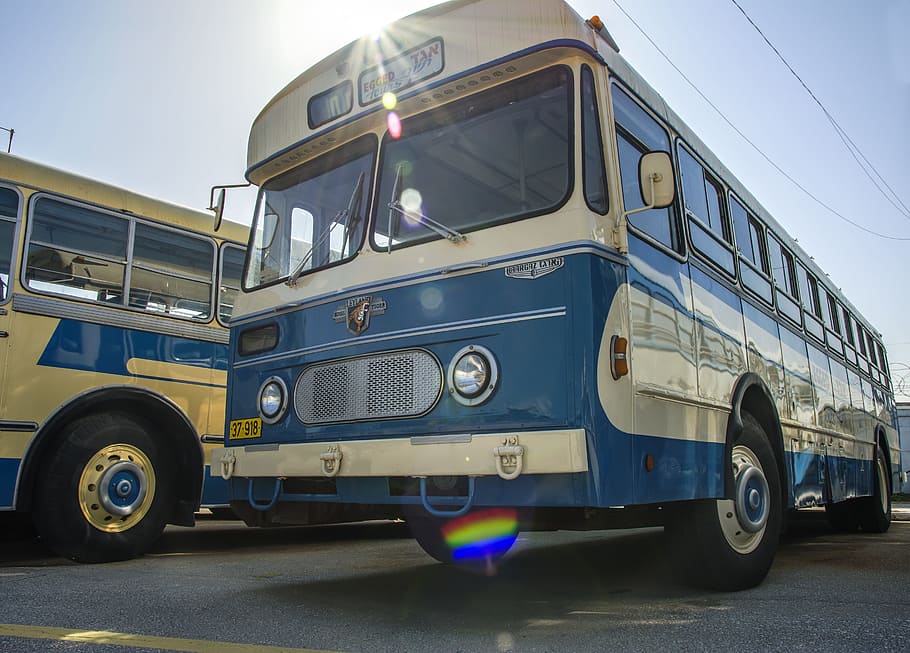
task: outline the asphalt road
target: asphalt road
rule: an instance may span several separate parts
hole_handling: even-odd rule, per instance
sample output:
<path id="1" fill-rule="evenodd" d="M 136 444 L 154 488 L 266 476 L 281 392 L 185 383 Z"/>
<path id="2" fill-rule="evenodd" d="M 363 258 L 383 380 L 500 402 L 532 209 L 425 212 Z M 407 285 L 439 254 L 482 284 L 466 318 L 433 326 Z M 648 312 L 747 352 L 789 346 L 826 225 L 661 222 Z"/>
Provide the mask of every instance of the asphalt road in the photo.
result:
<path id="1" fill-rule="evenodd" d="M 523 533 L 505 564 L 490 577 L 443 566 L 423 554 L 401 523 L 379 523 L 272 530 L 249 529 L 236 522 L 203 520 L 196 529 L 169 528 L 151 555 L 122 563 L 88 566 L 57 559 L 32 540 L 9 540 L 0 543 L 0 651 L 72 651 L 100 653 L 151 651 L 262 653 L 286 650 L 365 652 L 435 651 L 732 651 L 910 651 L 910 522 L 895 522 L 886 535 L 834 534 L 817 514 L 794 523 L 784 540 L 768 579 L 757 589 L 730 594 L 699 591 L 676 582 L 665 559 L 662 529 L 585 533 Z"/>

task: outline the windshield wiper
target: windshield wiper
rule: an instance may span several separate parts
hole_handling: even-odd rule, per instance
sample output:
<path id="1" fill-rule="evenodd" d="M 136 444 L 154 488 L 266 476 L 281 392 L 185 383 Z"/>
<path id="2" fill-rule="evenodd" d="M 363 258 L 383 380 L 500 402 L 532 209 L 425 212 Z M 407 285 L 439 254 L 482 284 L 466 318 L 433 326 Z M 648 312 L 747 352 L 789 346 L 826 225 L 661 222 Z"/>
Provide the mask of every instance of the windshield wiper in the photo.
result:
<path id="1" fill-rule="evenodd" d="M 358 226 L 361 221 L 360 206 L 362 194 L 361 193 L 365 178 L 364 172 L 361 172 L 349 201 L 347 212 L 348 217 L 353 216 L 349 225 L 345 220 L 344 227 L 344 232 L 341 251 L 343 257 L 350 241 L 352 231 Z"/>
<path id="2" fill-rule="evenodd" d="M 466 236 L 458 231 L 434 220 L 421 211 L 411 211 L 402 206 L 399 196 L 403 164 L 398 164 L 392 192 L 392 199 L 387 205 L 390 210 L 389 214 L 388 235 L 388 251 L 391 252 L 392 240 L 392 215 L 396 213 L 418 222 L 438 235 L 454 243 L 458 243 L 467 240 Z"/>
<path id="3" fill-rule="evenodd" d="M 345 230 L 341 251 L 343 256 L 350 234 L 347 222 L 355 210 L 359 209 L 361 192 L 366 174 L 361 172 L 351 194 L 347 208 L 339 210 L 332 218 L 308 251 L 295 268 L 285 283 L 289 286 L 294 286 L 313 256 L 314 252 L 328 240 L 335 227 L 339 225 L 343 226 Z M 360 220 L 359 214 L 353 222 L 352 226 L 356 226 Z"/>

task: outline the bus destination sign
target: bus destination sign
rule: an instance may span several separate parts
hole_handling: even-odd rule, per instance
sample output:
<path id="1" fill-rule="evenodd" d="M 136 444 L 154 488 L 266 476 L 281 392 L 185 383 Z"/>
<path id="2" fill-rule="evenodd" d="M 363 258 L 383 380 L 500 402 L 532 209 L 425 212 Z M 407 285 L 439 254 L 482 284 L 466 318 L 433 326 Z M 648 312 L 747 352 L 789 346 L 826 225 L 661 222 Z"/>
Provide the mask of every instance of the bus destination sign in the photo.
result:
<path id="1" fill-rule="evenodd" d="M 442 72 L 444 65 L 444 54 L 443 39 L 435 38 L 384 62 L 380 65 L 369 69 L 360 74 L 358 86 L 360 106 L 365 106 L 381 99 L 386 92 L 396 93 L 413 86 Z"/>

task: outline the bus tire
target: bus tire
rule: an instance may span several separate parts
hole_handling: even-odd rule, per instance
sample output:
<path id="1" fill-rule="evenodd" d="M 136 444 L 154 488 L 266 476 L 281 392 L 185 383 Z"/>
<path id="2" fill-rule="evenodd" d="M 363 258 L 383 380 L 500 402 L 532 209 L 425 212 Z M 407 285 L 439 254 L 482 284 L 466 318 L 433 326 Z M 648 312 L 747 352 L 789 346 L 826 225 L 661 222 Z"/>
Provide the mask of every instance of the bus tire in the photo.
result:
<path id="1" fill-rule="evenodd" d="M 673 548 L 676 569 L 687 582 L 706 588 L 724 591 L 737 591 L 757 586 L 766 576 L 776 553 L 782 522 L 781 487 L 776 460 L 767 435 L 751 414 L 743 413 L 743 430 L 733 445 L 730 463 L 733 467 L 736 500 L 705 500 L 682 504 L 673 512 L 667 526 Z"/>
<path id="2" fill-rule="evenodd" d="M 851 499 L 842 501 L 837 503 L 830 503 L 825 506 L 826 516 L 830 525 L 833 530 L 844 533 L 855 532 L 860 528 L 860 519 L 857 502 Z"/>
<path id="3" fill-rule="evenodd" d="M 873 496 L 859 498 L 857 504 L 857 511 L 860 525 L 865 532 L 874 533 L 884 533 L 889 529 L 891 521 L 891 496 L 888 469 L 888 462 L 881 447 L 877 447 L 873 475 Z"/>
<path id="4" fill-rule="evenodd" d="M 496 565 L 505 555 L 515 542 L 519 531 L 516 511 L 508 508 L 474 508 L 465 515 L 451 519 L 431 516 L 412 508 L 406 512 L 406 521 L 414 538 L 423 550 L 437 561 L 492 574 Z"/>
<path id="5" fill-rule="evenodd" d="M 441 563 L 453 563 L 454 559 L 452 550 L 445 541 L 442 531 L 444 520 L 431 517 L 408 517 L 406 521 L 412 536 L 423 550 L 430 556 Z"/>
<path id="6" fill-rule="evenodd" d="M 49 547 L 62 556 L 79 562 L 92 563 L 129 559 L 145 553 L 160 535 L 173 508 L 175 492 L 173 467 L 167 465 L 162 451 L 150 434 L 150 430 L 141 420 L 119 413 L 103 413 L 81 417 L 66 427 L 61 444 L 42 463 L 44 469 L 36 483 L 32 513 L 36 529 Z"/>

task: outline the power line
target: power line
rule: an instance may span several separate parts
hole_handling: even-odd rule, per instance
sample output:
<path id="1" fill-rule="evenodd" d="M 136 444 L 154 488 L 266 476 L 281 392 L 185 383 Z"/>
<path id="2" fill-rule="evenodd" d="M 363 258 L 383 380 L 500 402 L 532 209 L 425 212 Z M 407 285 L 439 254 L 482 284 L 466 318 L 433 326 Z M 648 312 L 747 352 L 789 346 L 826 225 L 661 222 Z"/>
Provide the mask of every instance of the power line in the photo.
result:
<path id="1" fill-rule="evenodd" d="M 815 94 L 779 51 L 742 7 L 737 0 L 730 0 L 734 4 L 786 67 L 802 86 L 819 107 L 834 128 L 839 137 L 860 167 L 876 188 L 901 214 L 910 219 L 910 211 L 897 194 L 839 124 Z M 888 196 L 863 164 L 864 161 L 888 190 L 892 197 Z M 862 156 L 862 162 L 856 155 Z"/>
<path id="2" fill-rule="evenodd" d="M 824 202 L 812 193 L 777 164 L 736 126 L 725 115 L 685 74 L 629 14 L 617 0 L 611 0 L 640 32 L 664 58 L 713 110 L 742 138 L 775 169 L 811 199 L 834 215 L 864 232 L 880 238 L 896 241 L 910 241 L 910 237 L 891 236 L 874 231 L 852 220 Z"/>

